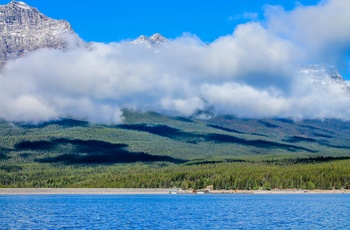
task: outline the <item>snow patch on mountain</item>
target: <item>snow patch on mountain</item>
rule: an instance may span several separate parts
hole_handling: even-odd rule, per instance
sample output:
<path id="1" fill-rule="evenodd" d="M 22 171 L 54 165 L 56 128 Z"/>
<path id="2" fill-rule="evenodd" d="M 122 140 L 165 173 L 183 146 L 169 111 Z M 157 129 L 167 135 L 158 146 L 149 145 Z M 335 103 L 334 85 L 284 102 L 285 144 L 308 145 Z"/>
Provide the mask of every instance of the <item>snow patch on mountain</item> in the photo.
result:
<path id="1" fill-rule="evenodd" d="M 30 8 L 27 4 L 21 1 L 14 1 L 10 2 L 13 4 L 17 4 L 17 7 L 19 7 L 23 9 L 29 10 Z"/>

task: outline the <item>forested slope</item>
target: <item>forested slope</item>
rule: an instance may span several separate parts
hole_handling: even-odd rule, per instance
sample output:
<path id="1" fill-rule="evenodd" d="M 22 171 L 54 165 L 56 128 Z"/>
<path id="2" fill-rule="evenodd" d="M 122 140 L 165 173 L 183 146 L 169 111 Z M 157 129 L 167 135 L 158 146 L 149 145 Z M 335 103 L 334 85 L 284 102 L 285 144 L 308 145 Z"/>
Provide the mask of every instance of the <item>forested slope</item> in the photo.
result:
<path id="1" fill-rule="evenodd" d="M 11 123 L 4 121 L 0 123 L 0 186 L 31 187 L 153 187 L 202 187 L 213 183 L 216 188 L 246 189 L 263 188 L 315 187 L 319 188 L 348 187 L 349 174 L 350 138 L 350 123 L 338 120 L 314 120 L 294 121 L 286 119 L 243 119 L 230 116 L 219 116 L 206 120 L 200 120 L 195 118 L 173 117 L 150 112 L 144 113 L 124 111 L 125 119 L 121 125 L 96 125 L 81 121 L 66 119 L 38 124 L 27 124 Z"/>

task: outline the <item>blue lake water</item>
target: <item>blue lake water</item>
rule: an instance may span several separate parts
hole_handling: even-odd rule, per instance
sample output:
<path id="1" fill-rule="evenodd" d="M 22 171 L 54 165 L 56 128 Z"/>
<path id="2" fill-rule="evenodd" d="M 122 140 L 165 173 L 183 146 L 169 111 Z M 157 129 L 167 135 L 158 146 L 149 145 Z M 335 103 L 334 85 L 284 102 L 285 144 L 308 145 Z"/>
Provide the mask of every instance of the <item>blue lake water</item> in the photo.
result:
<path id="1" fill-rule="evenodd" d="M 350 195 L 346 194 L 334 195 L 313 195 L 309 194 L 297 195 L 238 195 L 233 195 L 0 195 L 0 229 L 350 229 Z"/>

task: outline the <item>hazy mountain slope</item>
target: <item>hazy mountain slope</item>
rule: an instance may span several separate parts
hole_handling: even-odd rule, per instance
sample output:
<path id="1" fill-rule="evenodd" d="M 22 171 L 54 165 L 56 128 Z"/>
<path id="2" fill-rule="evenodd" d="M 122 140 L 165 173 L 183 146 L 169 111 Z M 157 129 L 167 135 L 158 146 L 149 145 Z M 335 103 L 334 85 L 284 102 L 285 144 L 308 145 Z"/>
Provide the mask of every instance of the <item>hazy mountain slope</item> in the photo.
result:
<path id="1" fill-rule="evenodd" d="M 267 159 L 278 156 L 290 157 L 317 156 L 349 156 L 350 144 L 350 123 L 337 120 L 318 121 L 314 120 L 295 122 L 290 120 L 274 119 L 240 119 L 230 116 L 222 116 L 206 121 L 177 117 L 171 117 L 153 113 L 141 113 L 127 111 L 125 124 L 113 126 L 90 125 L 84 122 L 67 120 L 46 123 L 39 125 L 25 125 L 2 122 L 0 141 L 1 154 L 0 158 L 5 161 L 52 163 L 79 164 L 124 163 L 142 161 L 164 161 L 178 163 L 183 163 L 189 160 L 208 159 L 240 159 L 252 156 L 262 156 Z"/>

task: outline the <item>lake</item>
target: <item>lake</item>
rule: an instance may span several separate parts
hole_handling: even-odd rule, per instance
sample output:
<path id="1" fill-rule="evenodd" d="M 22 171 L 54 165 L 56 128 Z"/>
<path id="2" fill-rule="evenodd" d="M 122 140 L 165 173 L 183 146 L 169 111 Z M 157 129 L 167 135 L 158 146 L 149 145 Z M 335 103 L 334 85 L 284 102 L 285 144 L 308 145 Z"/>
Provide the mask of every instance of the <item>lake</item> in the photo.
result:
<path id="1" fill-rule="evenodd" d="M 234 195 L 0 195 L 0 229 L 130 229 L 349 229 L 350 223 L 350 194 L 328 194 L 268 195 L 232 194 Z"/>

